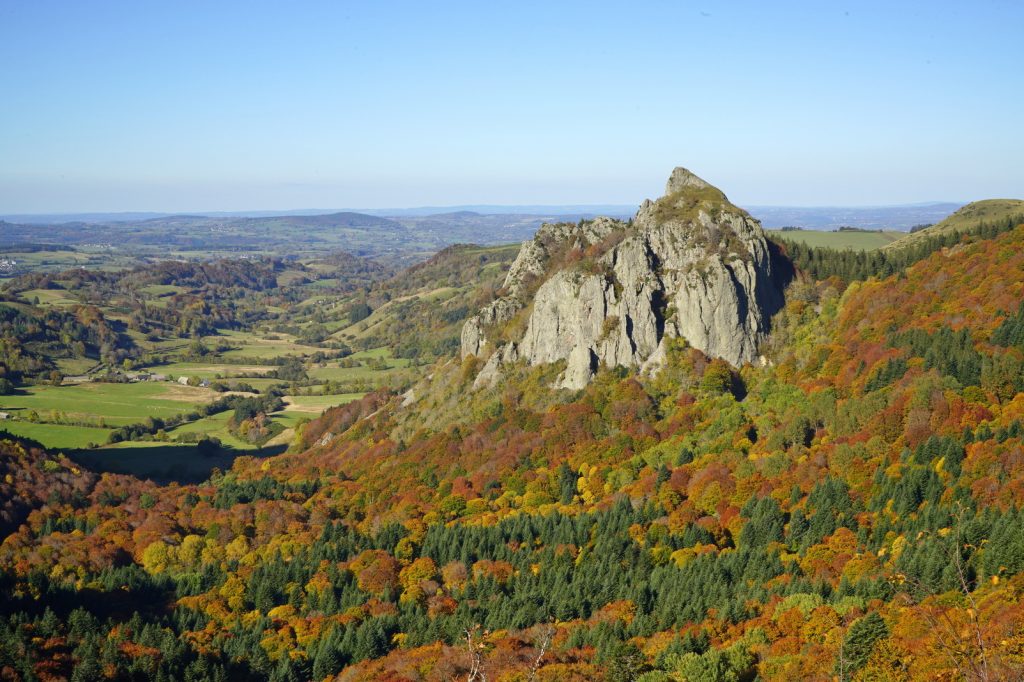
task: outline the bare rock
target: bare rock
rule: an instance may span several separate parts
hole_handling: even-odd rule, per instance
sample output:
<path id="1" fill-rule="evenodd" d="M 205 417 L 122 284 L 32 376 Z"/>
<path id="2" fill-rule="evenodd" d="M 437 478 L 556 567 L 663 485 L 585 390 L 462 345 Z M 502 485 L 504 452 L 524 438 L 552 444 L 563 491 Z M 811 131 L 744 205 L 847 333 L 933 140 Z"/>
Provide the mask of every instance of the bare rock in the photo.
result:
<path id="1" fill-rule="evenodd" d="M 600 366 L 642 367 L 646 373 L 656 372 L 665 359 L 664 339 L 679 335 L 709 356 L 723 358 L 735 366 L 755 360 L 772 312 L 780 306 L 783 298 L 772 276 L 768 244 L 758 221 L 730 203 L 722 192 L 684 168 L 676 168 L 668 181 L 664 198 L 643 202 L 631 226 L 605 217 L 588 223 L 543 225 L 534 240 L 525 242 L 505 281 L 506 295 L 485 307 L 462 328 L 462 355 L 487 353 L 486 329 L 510 321 L 517 315 L 529 315 L 521 338 L 492 354 L 478 378 L 478 385 L 491 385 L 499 378 L 501 365 L 515 358 L 534 365 L 565 360 L 568 366 L 556 384 L 569 390 L 585 387 Z M 553 259 L 570 252 L 589 254 L 577 262 Z M 528 302 L 528 297 L 538 278 L 545 278 Z"/>

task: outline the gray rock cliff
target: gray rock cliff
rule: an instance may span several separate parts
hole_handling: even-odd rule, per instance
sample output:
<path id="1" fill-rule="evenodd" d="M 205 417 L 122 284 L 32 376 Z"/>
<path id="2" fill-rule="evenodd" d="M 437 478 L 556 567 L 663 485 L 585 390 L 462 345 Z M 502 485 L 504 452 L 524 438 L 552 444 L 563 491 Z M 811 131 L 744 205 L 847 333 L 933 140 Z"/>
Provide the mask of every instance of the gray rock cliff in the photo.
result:
<path id="1" fill-rule="evenodd" d="M 578 390 L 587 384 L 601 365 L 635 367 L 655 372 L 664 354 L 664 339 L 680 336 L 709 356 L 722 358 L 736 366 L 755 359 L 758 345 L 766 333 L 769 315 L 781 305 L 782 295 L 773 278 L 769 247 L 758 221 L 730 203 L 722 192 L 683 168 L 675 168 L 667 184 L 665 195 L 656 201 L 644 201 L 631 225 L 605 218 L 579 224 L 543 225 L 533 240 L 524 243 L 506 278 L 503 296 L 490 303 L 466 322 L 461 335 L 462 355 L 490 356 L 474 385 L 487 385 L 499 380 L 501 364 L 521 359 L 532 365 L 566 360 L 566 368 L 557 383 L 561 387 Z M 494 348 L 488 337 L 518 316 L 525 316 L 525 331 Z"/>

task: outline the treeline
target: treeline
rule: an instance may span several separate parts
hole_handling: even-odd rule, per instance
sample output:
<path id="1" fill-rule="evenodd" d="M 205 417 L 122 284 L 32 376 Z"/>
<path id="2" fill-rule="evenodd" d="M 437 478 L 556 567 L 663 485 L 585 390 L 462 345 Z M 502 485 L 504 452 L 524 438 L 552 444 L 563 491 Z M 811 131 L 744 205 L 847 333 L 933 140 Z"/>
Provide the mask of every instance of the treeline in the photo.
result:
<path id="1" fill-rule="evenodd" d="M 873 277 L 884 278 L 897 273 L 937 251 L 960 243 L 966 235 L 975 236 L 981 239 L 990 239 L 1013 229 L 1024 222 L 1024 215 L 1014 215 L 1000 221 L 979 223 L 977 227 L 967 232 L 954 231 L 928 236 L 902 248 L 887 250 L 858 250 L 808 246 L 801 242 L 781 237 L 771 237 L 783 246 L 788 256 L 798 269 L 817 280 L 822 280 L 835 277 L 847 282 Z"/>
<path id="2" fill-rule="evenodd" d="M 267 414 L 283 409 L 284 405 L 279 391 L 269 391 L 264 395 L 253 397 L 236 395 L 226 396 L 210 403 L 195 407 L 192 411 L 163 419 L 156 417 L 149 417 L 144 421 L 118 428 L 110 433 L 107 442 L 111 444 L 126 441 L 147 440 L 161 432 L 229 410 L 235 410 L 234 420 L 239 423 L 260 413 Z"/>
<path id="3" fill-rule="evenodd" d="M 71 252 L 78 251 L 75 247 L 68 245 L 46 244 L 31 242 L 16 242 L 3 244 L 4 251 L 14 253 L 27 253 L 50 252 L 62 251 Z M 0 229 L 5 225 L 4 221 L 0 221 Z"/>

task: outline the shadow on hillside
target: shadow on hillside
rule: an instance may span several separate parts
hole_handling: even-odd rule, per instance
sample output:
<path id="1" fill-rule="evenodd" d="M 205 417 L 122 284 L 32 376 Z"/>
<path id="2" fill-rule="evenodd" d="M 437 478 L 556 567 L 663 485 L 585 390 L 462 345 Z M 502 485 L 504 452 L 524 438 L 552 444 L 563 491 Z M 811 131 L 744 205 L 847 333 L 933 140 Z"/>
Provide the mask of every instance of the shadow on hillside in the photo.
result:
<path id="1" fill-rule="evenodd" d="M 767 301 L 766 311 L 768 319 L 784 307 L 785 303 L 784 294 L 790 285 L 797 277 L 796 267 L 785 252 L 784 248 L 771 239 L 767 239 L 770 263 L 772 273 L 771 278 L 776 290 L 782 294 Z"/>
<path id="2" fill-rule="evenodd" d="M 89 469 L 98 473 L 105 472 L 131 475 L 144 479 L 149 479 L 161 484 L 176 483 L 185 484 L 202 482 L 210 476 L 214 469 L 228 470 L 238 456 L 269 457 L 283 453 L 287 446 L 281 445 L 249 450 L 222 448 L 212 455 L 201 454 L 196 446 L 191 444 L 170 444 L 166 445 L 108 448 L 93 450 L 79 450 L 70 457 Z"/>

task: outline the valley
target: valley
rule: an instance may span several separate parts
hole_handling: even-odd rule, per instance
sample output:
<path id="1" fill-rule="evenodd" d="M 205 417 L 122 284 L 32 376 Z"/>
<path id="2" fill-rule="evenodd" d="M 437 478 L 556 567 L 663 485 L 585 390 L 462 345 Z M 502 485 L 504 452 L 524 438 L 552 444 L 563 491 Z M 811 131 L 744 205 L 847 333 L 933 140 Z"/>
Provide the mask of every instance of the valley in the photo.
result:
<path id="1" fill-rule="evenodd" d="M 3 383 L 0 455 L 1 668 L 21 676 L 71 677 L 99 665 L 117 679 L 464 680 L 477 667 L 493 679 L 521 680 L 925 679 L 934 674 L 956 677 L 983 654 L 994 679 L 1011 679 L 1024 668 L 1024 536 L 1020 535 L 1024 412 L 1024 222 L 1012 203 L 965 223 L 973 208 L 910 235 L 875 232 L 767 231 L 716 188 L 684 169 L 676 169 L 660 199 L 644 203 L 634 220 L 598 219 L 546 224 L 522 245 L 452 245 L 408 267 L 347 254 L 147 263 L 129 268 L 39 271 L 7 280 L 0 301 Z"/>
<path id="2" fill-rule="evenodd" d="M 1024 682 L 1024 172 L 1021 128 L 1024 3 L 598 2 L 514 3 L 2 2 L 0 10 L 0 682 Z"/>
<path id="3" fill-rule="evenodd" d="M 215 261 L 209 265 L 159 264 L 112 272 L 72 270 L 9 280 L 0 309 L 10 338 L 3 364 L 8 387 L 0 397 L 1 430 L 51 448 L 75 452 L 97 470 L 139 474 L 169 482 L 185 463 L 190 481 L 242 455 L 265 456 L 288 445 L 300 426 L 328 408 L 358 399 L 370 391 L 410 384 L 434 358 L 457 345 L 458 325 L 468 309 L 462 302 L 481 283 L 498 275 L 517 247 L 454 247 L 402 274 L 349 254 L 286 264 L 280 261 Z M 208 417 L 199 409 L 230 396 L 279 398 L 280 406 L 267 414 L 268 432 L 252 440 L 239 434 L 226 404 Z M 142 426 L 126 443 L 115 431 Z M 215 452 L 200 452 L 203 439 L 216 443 Z"/>

